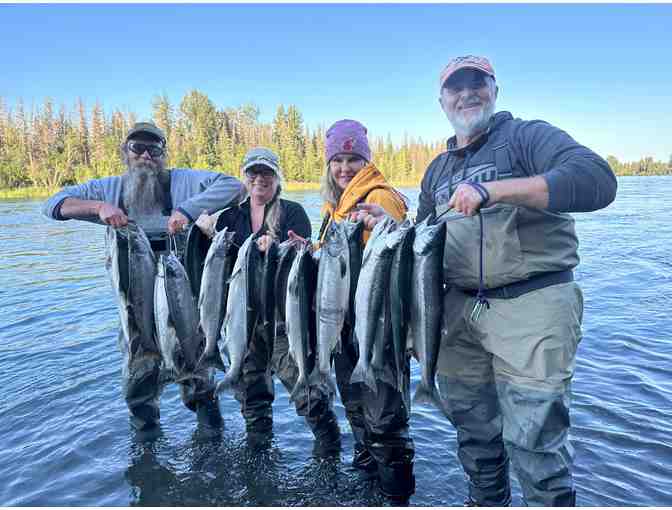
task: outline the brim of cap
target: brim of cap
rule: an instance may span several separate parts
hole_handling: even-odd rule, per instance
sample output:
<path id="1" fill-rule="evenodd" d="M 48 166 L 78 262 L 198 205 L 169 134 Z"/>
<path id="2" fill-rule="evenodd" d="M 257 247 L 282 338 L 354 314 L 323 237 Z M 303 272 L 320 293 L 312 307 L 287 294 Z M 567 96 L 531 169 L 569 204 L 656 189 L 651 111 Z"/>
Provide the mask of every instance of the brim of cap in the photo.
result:
<path id="1" fill-rule="evenodd" d="M 280 176 L 280 168 L 266 161 L 253 161 L 248 163 L 243 166 L 242 171 L 245 172 L 250 168 L 256 166 L 264 166 L 274 171 L 276 175 Z"/>
<path id="2" fill-rule="evenodd" d="M 138 130 L 129 132 L 126 138 L 126 140 L 127 140 L 139 134 L 143 133 L 151 136 L 162 142 L 165 142 L 165 138 L 159 134 L 155 132 L 143 129 Z"/>
<path id="3" fill-rule="evenodd" d="M 442 89 L 446 81 L 454 74 L 458 71 L 464 69 L 474 69 L 480 71 L 489 76 L 495 79 L 495 75 L 491 71 L 486 68 L 473 64 L 466 64 L 458 67 L 453 70 L 442 79 L 441 84 Z"/>

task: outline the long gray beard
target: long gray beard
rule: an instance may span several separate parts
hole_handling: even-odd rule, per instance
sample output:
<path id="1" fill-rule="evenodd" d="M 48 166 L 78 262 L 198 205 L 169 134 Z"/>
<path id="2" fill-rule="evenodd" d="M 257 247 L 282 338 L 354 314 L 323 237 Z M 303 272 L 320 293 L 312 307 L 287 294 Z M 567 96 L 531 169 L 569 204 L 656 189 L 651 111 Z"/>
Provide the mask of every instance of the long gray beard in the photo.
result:
<path id="1" fill-rule="evenodd" d="M 162 183 L 167 177 L 165 170 L 158 170 L 144 166 L 137 166 L 128 169 L 127 173 L 123 175 L 123 190 L 122 201 L 130 218 L 138 218 L 142 216 L 157 215 L 162 215 L 165 202 L 165 194 Z"/>

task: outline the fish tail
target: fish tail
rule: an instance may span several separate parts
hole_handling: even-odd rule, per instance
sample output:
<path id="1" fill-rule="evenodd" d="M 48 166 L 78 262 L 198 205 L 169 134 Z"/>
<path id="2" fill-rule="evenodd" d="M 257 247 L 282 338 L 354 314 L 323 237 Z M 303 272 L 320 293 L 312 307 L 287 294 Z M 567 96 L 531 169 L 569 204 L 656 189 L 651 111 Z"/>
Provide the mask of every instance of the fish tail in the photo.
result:
<path id="1" fill-rule="evenodd" d="M 224 378 L 217 384 L 216 391 L 218 394 L 224 391 L 229 390 L 235 389 L 239 379 L 240 374 L 237 374 L 236 371 L 230 370 L 226 373 Z"/>
<path id="2" fill-rule="evenodd" d="M 318 387 L 324 393 L 330 396 L 336 394 L 336 386 L 333 379 L 329 373 L 322 372 L 316 367 L 311 374 L 309 384 L 314 387 Z"/>
<path id="3" fill-rule="evenodd" d="M 356 366 L 351 375 L 350 384 L 363 383 L 366 377 L 366 370 L 362 362 L 358 362 Z"/>
<path id="4" fill-rule="evenodd" d="M 292 391 L 289 399 L 291 402 L 295 402 L 297 397 L 298 397 L 303 389 L 307 389 L 307 382 L 305 376 L 299 378 Z"/>
<path id="5" fill-rule="evenodd" d="M 446 414 L 445 409 L 438 395 L 438 391 L 434 385 L 428 386 L 421 384 L 413 397 L 412 402 L 414 404 L 429 404 L 434 406 L 438 409 L 444 414 Z"/>
<path id="6" fill-rule="evenodd" d="M 204 352 L 200 357 L 196 364 L 196 370 L 202 367 L 213 367 L 220 370 L 225 371 L 225 366 L 220 353 L 217 349 L 213 349 L 212 352 Z"/>
<path id="7" fill-rule="evenodd" d="M 365 375 L 365 381 L 364 381 L 369 388 L 376 394 L 377 394 L 377 384 L 373 368 L 370 364 Z"/>
<path id="8" fill-rule="evenodd" d="M 215 392 L 217 394 L 219 394 L 227 390 L 231 389 L 231 386 L 226 384 L 224 380 L 222 380 L 216 385 Z"/>

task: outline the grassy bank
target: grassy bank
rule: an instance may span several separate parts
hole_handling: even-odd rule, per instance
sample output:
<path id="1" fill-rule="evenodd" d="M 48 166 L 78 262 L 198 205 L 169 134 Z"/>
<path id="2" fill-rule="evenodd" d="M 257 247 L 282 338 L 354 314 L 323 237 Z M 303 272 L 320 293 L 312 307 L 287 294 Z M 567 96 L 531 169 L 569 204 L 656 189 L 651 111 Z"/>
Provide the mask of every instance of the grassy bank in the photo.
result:
<path id="1" fill-rule="evenodd" d="M 39 199 L 46 198 L 59 190 L 42 187 L 22 187 L 24 188 L 6 189 L 0 189 L 0 200 L 27 199 Z"/>
<path id="2" fill-rule="evenodd" d="M 42 187 L 22 187 L 24 188 L 6 189 L 0 189 L 0 200 L 31 199 L 42 199 L 47 198 L 59 190 L 60 188 L 53 189 Z M 284 187 L 285 191 L 302 191 L 319 190 L 319 183 L 287 182 Z"/>

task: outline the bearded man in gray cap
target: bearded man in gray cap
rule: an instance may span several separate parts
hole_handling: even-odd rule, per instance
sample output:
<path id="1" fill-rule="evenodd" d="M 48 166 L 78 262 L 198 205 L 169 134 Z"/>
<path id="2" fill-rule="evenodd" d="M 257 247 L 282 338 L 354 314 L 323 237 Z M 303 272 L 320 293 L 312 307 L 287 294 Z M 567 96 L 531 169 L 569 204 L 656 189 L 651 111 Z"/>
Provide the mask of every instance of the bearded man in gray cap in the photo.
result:
<path id="1" fill-rule="evenodd" d="M 178 234 L 203 212 L 214 212 L 237 202 L 245 192 L 241 182 L 232 177 L 216 172 L 166 168 L 166 137 L 161 129 L 149 122 L 139 122 L 131 128 L 121 146 L 121 158 L 127 169 L 123 175 L 91 180 L 83 184 L 66 187 L 48 199 L 43 206 L 43 215 L 56 220 L 79 219 L 118 228 L 127 225 L 130 220 L 162 217 L 168 221 L 160 222 L 170 234 Z M 127 343 L 119 341 L 124 359 L 123 391 L 130 412 L 132 425 L 139 430 L 153 429 L 158 423 L 160 414 L 158 403 L 162 385 L 160 356 L 134 355 L 122 347 Z M 184 404 L 197 414 L 199 423 L 218 427 L 222 422 L 217 400 L 214 390 L 214 369 L 209 369 L 208 377 L 180 382 L 180 391 Z M 156 239 L 148 232 L 153 248 L 159 251 L 165 249 L 165 234 Z"/>
<path id="2" fill-rule="evenodd" d="M 453 59 L 440 74 L 440 104 L 455 131 L 445 151 L 430 164 L 422 180 L 416 221 L 434 218 L 447 223 L 444 251 L 444 300 L 438 368 L 439 395 L 449 419 L 457 429 L 458 456 L 469 479 L 469 506 L 505 506 L 511 503 L 509 464 L 513 462 L 526 504 L 533 506 L 574 506 L 576 499 L 572 476 L 573 449 L 569 443 L 571 384 L 581 332 L 583 301 L 581 290 L 573 278 L 573 269 L 578 263 L 578 241 L 570 212 L 588 212 L 605 207 L 614 200 L 618 183 L 605 160 L 559 129 L 541 120 L 523 121 L 504 111 L 494 113 L 498 91 L 493 67 L 486 58 L 469 55 Z M 377 223 L 383 212 L 365 204 L 359 216 L 369 224 Z"/>

